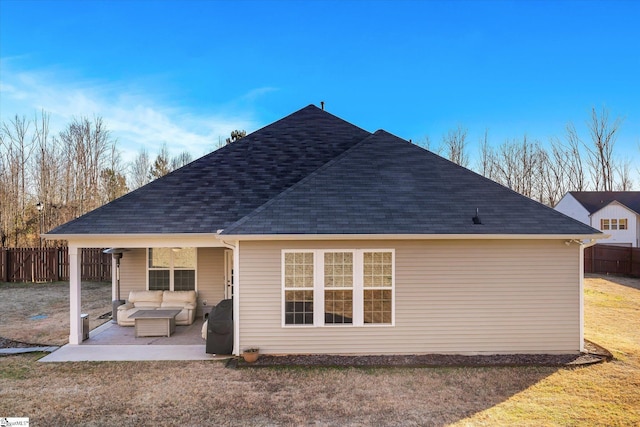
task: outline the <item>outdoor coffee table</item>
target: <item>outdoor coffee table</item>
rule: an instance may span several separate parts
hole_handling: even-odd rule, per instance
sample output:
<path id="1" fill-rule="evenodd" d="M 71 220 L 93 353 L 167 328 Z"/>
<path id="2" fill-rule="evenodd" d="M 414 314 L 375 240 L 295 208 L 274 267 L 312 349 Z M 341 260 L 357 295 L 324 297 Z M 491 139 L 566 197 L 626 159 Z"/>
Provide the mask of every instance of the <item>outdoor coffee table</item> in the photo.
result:
<path id="1" fill-rule="evenodd" d="M 175 317 L 179 314 L 181 310 L 164 309 L 162 310 L 147 310 L 141 309 L 129 316 L 135 320 L 135 337 L 165 336 L 170 337 L 173 332 L 175 332 Z"/>

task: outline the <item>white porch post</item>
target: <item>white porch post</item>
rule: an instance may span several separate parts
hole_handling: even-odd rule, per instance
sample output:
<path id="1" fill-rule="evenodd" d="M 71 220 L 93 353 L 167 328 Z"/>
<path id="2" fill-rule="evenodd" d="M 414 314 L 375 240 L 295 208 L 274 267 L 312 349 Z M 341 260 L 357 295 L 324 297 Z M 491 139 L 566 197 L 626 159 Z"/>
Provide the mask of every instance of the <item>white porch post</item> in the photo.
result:
<path id="1" fill-rule="evenodd" d="M 233 309 L 234 331 L 234 336 L 233 355 L 239 356 L 241 352 L 240 349 L 240 306 L 239 302 L 240 296 L 240 270 L 239 266 L 240 250 L 239 246 L 240 242 L 236 240 L 233 250 Z"/>
<path id="2" fill-rule="evenodd" d="M 76 345 L 82 343 L 81 314 L 81 253 L 82 249 L 70 244 L 69 249 L 69 269 L 70 291 L 70 330 L 69 343 Z"/>
<path id="3" fill-rule="evenodd" d="M 117 292 L 117 282 L 118 276 L 117 278 L 118 273 L 117 268 L 117 263 L 116 259 L 112 255 L 112 301 L 114 301 L 119 298 L 116 294 Z"/>

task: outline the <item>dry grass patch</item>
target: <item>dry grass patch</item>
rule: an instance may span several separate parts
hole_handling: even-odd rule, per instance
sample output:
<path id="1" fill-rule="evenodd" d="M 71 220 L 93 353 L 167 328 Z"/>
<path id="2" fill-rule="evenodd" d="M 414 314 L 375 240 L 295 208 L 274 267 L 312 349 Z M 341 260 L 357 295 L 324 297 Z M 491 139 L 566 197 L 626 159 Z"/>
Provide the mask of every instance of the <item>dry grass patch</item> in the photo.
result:
<path id="1" fill-rule="evenodd" d="M 317 425 L 321 426 L 368 425 L 392 426 L 563 425 L 601 425 L 611 426 L 640 425 L 640 336 L 640 291 L 595 277 L 586 283 L 586 337 L 615 351 L 618 360 L 600 365 L 571 369 L 541 367 L 507 368 L 372 369 L 296 368 L 225 369 L 220 362 L 117 362 L 45 364 L 37 362 L 37 356 L 25 355 L 0 358 L 0 416 L 29 416 L 34 425 L 81 426 L 121 425 L 126 426 L 163 425 Z"/>
<path id="2" fill-rule="evenodd" d="M 69 315 L 69 282 L 29 283 L 6 283 L 0 282 L 0 297 L 2 309 L 0 311 L 0 336 L 17 341 L 50 345 L 62 345 L 68 343 L 70 322 Z M 82 312 L 89 314 L 90 328 L 92 329 L 109 320 L 97 318 L 111 310 L 111 283 L 88 282 L 82 284 Z"/>
<path id="3" fill-rule="evenodd" d="M 547 425 L 569 426 L 576 425 L 625 426 L 640 426 L 640 279 L 593 276 L 585 279 L 585 332 L 586 338 L 601 345 L 611 351 L 616 359 L 611 362 L 584 368 L 560 370 L 525 390 L 512 396 L 504 402 L 461 422 L 457 425 L 528 425 L 532 426 Z"/>
<path id="4" fill-rule="evenodd" d="M 2 359 L 0 412 L 32 417 L 33 424 L 64 425 L 282 425 L 366 425 L 405 426 L 446 425 L 495 405 L 517 392 L 538 382 L 555 371 L 551 368 L 425 369 L 259 369 L 228 370 L 219 362 L 115 362 L 51 364 L 36 363 L 32 355 Z M 45 383 L 47 392 L 41 393 Z"/>

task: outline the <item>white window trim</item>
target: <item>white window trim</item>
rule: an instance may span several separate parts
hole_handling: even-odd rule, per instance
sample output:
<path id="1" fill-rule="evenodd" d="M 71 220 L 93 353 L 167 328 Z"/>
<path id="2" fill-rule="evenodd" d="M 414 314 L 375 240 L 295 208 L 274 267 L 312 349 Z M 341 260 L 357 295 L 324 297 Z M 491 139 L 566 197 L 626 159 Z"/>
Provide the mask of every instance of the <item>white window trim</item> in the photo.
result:
<path id="1" fill-rule="evenodd" d="M 368 249 L 282 249 L 281 254 L 281 327 L 286 328 L 301 328 L 320 327 L 324 328 L 383 327 L 395 327 L 396 284 L 395 249 L 366 248 Z M 334 252 L 348 252 L 353 254 L 353 324 L 325 324 L 324 305 L 324 291 L 328 288 L 324 288 L 324 254 Z M 286 324 L 286 307 L 285 290 L 291 290 L 291 288 L 285 289 L 285 253 L 314 253 L 314 284 L 313 288 L 314 296 L 314 320 L 313 325 L 295 324 Z M 391 323 L 387 324 L 377 323 L 364 323 L 364 252 L 387 252 L 392 254 L 392 282 L 391 287 L 379 287 L 375 289 L 391 290 L 392 297 L 391 318 Z"/>
<path id="2" fill-rule="evenodd" d="M 191 268 L 174 267 L 174 252 L 171 250 L 170 265 L 168 268 L 155 268 L 149 267 L 149 250 L 155 247 L 147 247 L 146 250 L 146 290 L 149 290 L 149 271 L 169 270 L 169 280 L 170 286 L 169 290 L 174 292 L 174 276 L 173 272 L 178 271 L 191 270 Z M 194 289 L 197 293 L 198 289 L 198 248 L 194 246 L 195 252 L 195 256 L 194 277 Z"/>
<path id="3" fill-rule="evenodd" d="M 316 323 L 316 296 L 317 270 L 317 256 L 314 250 L 304 249 L 298 250 L 282 250 L 281 255 L 281 323 L 283 327 L 292 328 L 304 328 L 313 327 Z M 312 289 L 314 293 L 314 325 L 297 324 L 285 325 L 286 317 L 286 299 L 285 294 L 286 290 L 292 290 L 293 288 L 286 289 L 285 284 L 285 253 L 314 253 L 314 288 L 295 288 L 299 290 L 303 290 Z"/>

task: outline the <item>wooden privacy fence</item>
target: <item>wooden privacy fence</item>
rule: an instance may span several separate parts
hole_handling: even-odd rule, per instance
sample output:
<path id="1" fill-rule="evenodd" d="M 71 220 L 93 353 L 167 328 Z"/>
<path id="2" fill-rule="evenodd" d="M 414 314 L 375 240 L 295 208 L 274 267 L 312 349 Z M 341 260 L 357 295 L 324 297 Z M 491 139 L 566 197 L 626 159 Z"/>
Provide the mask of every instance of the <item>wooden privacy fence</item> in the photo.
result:
<path id="1" fill-rule="evenodd" d="M 31 282 L 64 281 L 69 281 L 69 261 L 68 248 L 64 247 L 57 248 L 0 248 L 0 282 Z M 110 254 L 104 254 L 100 248 L 84 248 L 81 255 L 81 279 L 87 281 L 111 281 L 111 262 L 112 258 Z"/>
<path id="2" fill-rule="evenodd" d="M 623 247 L 598 244 L 585 249 L 584 260 L 585 273 L 618 274 L 640 277 L 640 248 Z"/>

